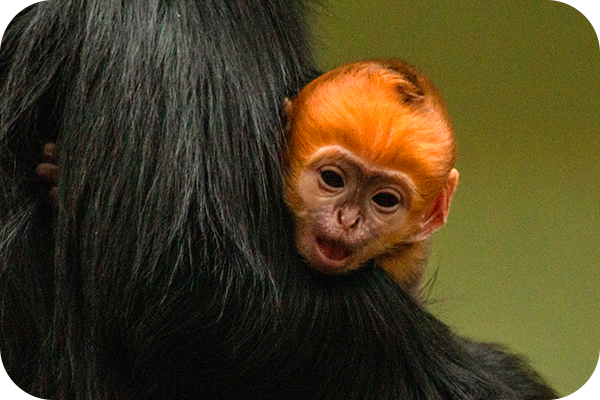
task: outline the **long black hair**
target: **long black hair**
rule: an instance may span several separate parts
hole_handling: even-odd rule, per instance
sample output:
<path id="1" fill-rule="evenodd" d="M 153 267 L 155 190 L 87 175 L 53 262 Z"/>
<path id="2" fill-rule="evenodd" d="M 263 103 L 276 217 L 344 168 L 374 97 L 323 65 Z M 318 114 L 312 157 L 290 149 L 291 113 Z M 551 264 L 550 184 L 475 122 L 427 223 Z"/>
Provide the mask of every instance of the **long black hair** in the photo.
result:
<path id="1" fill-rule="evenodd" d="M 16 18 L 6 31 L 0 51 L 0 349 L 9 376 L 27 392 L 43 398 L 157 399 L 240 398 L 273 399 L 541 399 L 557 397 L 519 358 L 493 347 L 457 338 L 372 264 L 346 277 L 317 276 L 304 266 L 293 245 L 291 222 L 282 199 L 281 153 L 285 144 L 280 116 L 283 102 L 317 74 L 310 55 L 304 16 L 309 6 L 300 0 L 50 0 L 31 7 Z M 47 189 L 34 173 L 46 142 L 56 142 L 61 153 L 56 211 L 47 202 Z"/>

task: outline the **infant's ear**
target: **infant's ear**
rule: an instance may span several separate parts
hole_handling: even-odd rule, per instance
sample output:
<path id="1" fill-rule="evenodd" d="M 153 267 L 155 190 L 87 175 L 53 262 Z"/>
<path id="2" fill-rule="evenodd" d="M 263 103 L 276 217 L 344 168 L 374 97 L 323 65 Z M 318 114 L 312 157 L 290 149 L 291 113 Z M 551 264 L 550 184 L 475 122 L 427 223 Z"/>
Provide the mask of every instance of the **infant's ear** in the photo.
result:
<path id="1" fill-rule="evenodd" d="M 283 102 L 283 110 L 286 117 L 290 117 L 292 110 L 292 101 L 287 97 L 286 97 Z"/>
<path id="2" fill-rule="evenodd" d="M 289 133 L 291 129 L 292 112 L 293 108 L 292 102 L 287 96 L 284 100 L 283 105 L 283 111 L 284 131 L 285 133 Z"/>
<path id="3" fill-rule="evenodd" d="M 418 232 L 408 240 L 411 242 L 418 242 L 426 239 L 436 231 L 443 227 L 446 223 L 453 195 L 458 183 L 459 174 L 456 169 L 452 169 L 448 176 L 445 184 L 437 198 L 432 208 L 421 223 Z"/>

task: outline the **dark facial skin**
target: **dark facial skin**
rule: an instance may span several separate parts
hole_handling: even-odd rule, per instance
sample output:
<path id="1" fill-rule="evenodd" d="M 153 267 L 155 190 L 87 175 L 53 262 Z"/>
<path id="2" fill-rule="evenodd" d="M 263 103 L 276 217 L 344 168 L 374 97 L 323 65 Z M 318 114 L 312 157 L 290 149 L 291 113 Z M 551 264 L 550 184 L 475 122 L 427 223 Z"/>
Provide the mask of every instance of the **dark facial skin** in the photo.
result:
<path id="1" fill-rule="evenodd" d="M 296 239 L 301 253 L 320 271 L 326 273 L 342 273 L 359 267 L 364 262 L 376 255 L 385 253 L 390 244 L 402 240 L 409 240 L 405 227 L 416 191 L 415 185 L 409 176 L 398 171 L 383 169 L 370 165 L 348 151 L 338 146 L 328 146 L 319 150 L 300 174 L 297 185 L 298 194 L 305 206 L 304 210 L 297 215 Z"/>

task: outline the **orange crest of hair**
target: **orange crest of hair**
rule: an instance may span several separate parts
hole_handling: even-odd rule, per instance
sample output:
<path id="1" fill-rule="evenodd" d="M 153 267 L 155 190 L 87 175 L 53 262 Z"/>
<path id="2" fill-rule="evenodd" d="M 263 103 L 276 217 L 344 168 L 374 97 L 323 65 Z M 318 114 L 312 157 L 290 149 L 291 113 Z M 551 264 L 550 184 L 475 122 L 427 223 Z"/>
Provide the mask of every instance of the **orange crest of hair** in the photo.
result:
<path id="1" fill-rule="evenodd" d="M 288 178 L 293 180 L 300 170 L 317 150 L 325 146 L 337 145 L 345 148 L 377 167 L 398 170 L 409 174 L 419 189 L 419 195 L 426 201 L 438 192 L 448 173 L 454 166 L 456 158 L 456 146 L 453 130 L 444 102 L 431 82 L 409 65 L 399 60 L 382 60 L 378 61 L 366 61 L 345 65 L 326 73 L 306 86 L 287 108 L 289 123 L 289 160 Z"/>

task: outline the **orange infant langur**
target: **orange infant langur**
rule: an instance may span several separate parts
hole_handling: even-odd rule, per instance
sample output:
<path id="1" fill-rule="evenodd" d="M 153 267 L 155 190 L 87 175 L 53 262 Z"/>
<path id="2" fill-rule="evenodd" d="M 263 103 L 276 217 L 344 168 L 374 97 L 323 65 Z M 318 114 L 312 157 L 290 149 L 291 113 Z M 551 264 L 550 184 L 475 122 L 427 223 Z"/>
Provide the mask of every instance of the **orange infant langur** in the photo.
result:
<path id="1" fill-rule="evenodd" d="M 459 175 L 455 168 L 456 146 L 453 130 L 444 102 L 430 81 L 410 66 L 400 60 L 374 60 L 345 65 L 329 72 L 307 85 L 296 98 L 287 101 L 285 107 L 288 141 L 285 199 L 296 220 L 295 231 L 297 247 L 310 265 L 325 274 L 342 274 L 359 268 L 364 262 L 373 259 L 377 265 L 386 270 L 408 293 L 418 291 L 427 251 L 427 238 L 445 224 Z"/>

